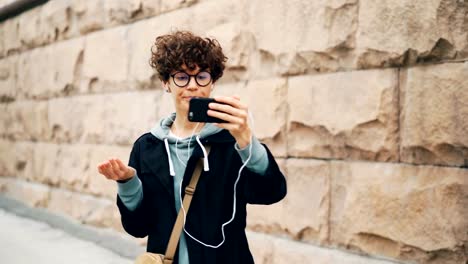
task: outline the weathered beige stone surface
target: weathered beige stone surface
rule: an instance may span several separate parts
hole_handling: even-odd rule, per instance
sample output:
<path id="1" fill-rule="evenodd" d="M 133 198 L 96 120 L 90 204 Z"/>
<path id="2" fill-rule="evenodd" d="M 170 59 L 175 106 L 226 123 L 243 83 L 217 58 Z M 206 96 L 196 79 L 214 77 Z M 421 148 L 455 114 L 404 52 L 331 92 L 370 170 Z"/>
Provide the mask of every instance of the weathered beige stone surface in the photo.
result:
<path id="1" fill-rule="evenodd" d="M 50 193 L 50 189 L 48 186 L 32 182 L 28 182 L 20 179 L 14 178 L 8 177 L 10 178 L 0 178 L 0 192 L 6 196 L 10 198 L 18 200 L 32 207 L 46 207 L 49 199 Z"/>
<path id="2" fill-rule="evenodd" d="M 293 1 L 275 0 L 267 3 L 252 1 L 247 1 L 245 20 L 248 28 L 256 38 L 256 46 L 257 50 L 256 59 L 252 60 L 251 68 L 256 70 L 250 74 L 255 78 L 259 77 L 264 78 L 268 76 L 279 74 L 284 75 L 294 75 L 309 72 L 335 71 L 344 66 L 351 68 L 352 61 L 347 61 L 348 50 L 354 48 L 354 37 L 357 26 L 358 4 L 356 0 L 324 1 L 309 1 L 297 0 Z"/>
<path id="3" fill-rule="evenodd" d="M 77 20 L 73 13 L 72 4 L 72 0 L 62 0 L 60 1 L 47 1 L 43 6 L 38 7 L 41 11 L 39 19 L 40 19 L 40 31 L 35 32 L 36 35 L 45 39 L 44 43 L 49 43 L 54 41 L 66 39 L 71 38 L 78 35 L 73 25 L 82 21 Z"/>
<path id="4" fill-rule="evenodd" d="M 376 67 L 384 65 L 394 65 L 413 64 L 420 61 L 436 61 L 455 58 L 457 54 L 466 58 L 468 46 L 468 26 L 467 22 L 468 6 L 466 2 L 450 0 L 433 0 L 429 1 L 419 0 L 404 0 L 388 2 L 365 0 L 359 2 L 359 24 L 357 34 L 355 39 L 357 52 L 359 54 L 357 64 L 358 68 Z"/>
<path id="5" fill-rule="evenodd" d="M 128 31 L 128 36 L 129 45 L 131 48 L 130 57 L 129 80 L 138 83 L 143 87 L 147 87 L 151 85 L 151 87 L 161 87 L 160 81 L 156 74 L 155 70 L 150 67 L 151 49 L 157 36 L 168 33 L 170 26 L 163 22 L 164 20 L 172 16 L 169 14 L 167 15 L 163 15 L 153 18 L 140 21 L 129 26 Z"/>
<path id="6" fill-rule="evenodd" d="M 464 63 L 450 63 L 439 65 L 410 68 L 402 72 L 401 85 L 402 94 L 401 105 L 402 109 L 401 128 L 401 161 L 420 164 L 435 164 L 459 166 L 468 166 L 468 62 Z"/>
<path id="7" fill-rule="evenodd" d="M 244 29 L 239 22 L 234 20 L 233 22 L 221 24 L 218 26 L 213 28 L 206 33 L 207 36 L 214 37 L 220 44 L 223 49 L 223 51 L 228 58 L 223 76 L 219 82 L 223 83 L 226 82 L 235 82 L 247 79 L 248 77 L 248 69 L 254 50 L 255 39 L 251 32 Z"/>
<path id="8" fill-rule="evenodd" d="M 251 250 L 254 257 L 255 263 L 264 264 L 297 263 L 301 263 L 334 264 L 338 263 L 343 264 L 360 264 L 364 263 L 375 264 L 389 264 L 394 262 L 379 259 L 356 255 L 333 249 L 324 248 L 304 243 L 297 242 L 286 239 L 253 232 L 249 232 L 247 234 Z"/>
<path id="9" fill-rule="evenodd" d="M 53 44 L 43 48 L 38 48 L 31 51 L 22 53 L 19 58 L 18 67 L 18 88 L 24 96 L 30 98 L 49 98 L 55 96 L 61 96 L 76 92 L 81 72 L 81 64 L 83 59 L 84 39 L 78 38 Z"/>
<path id="10" fill-rule="evenodd" d="M 10 52 L 18 50 L 21 46 L 19 35 L 17 31 L 17 30 L 19 26 L 19 17 L 15 17 L 2 22 L 0 25 L 2 28 L 4 39 L 3 37 L 0 41 L 4 42 L 3 43 L 3 50 L 4 48 L 3 54 L 7 56 Z"/>
<path id="11" fill-rule="evenodd" d="M 130 49 L 127 36 L 128 32 L 128 27 L 117 27 L 110 29 L 104 30 L 93 33 L 86 36 L 85 44 L 86 48 L 85 49 L 82 69 L 83 73 L 82 80 L 84 83 L 81 89 L 83 92 L 96 91 L 100 91 L 102 88 L 95 84 L 101 82 L 106 82 L 110 83 L 105 89 L 111 90 L 122 89 L 122 86 L 118 86 L 119 82 L 123 82 L 127 80 L 129 67 L 129 57 Z M 111 45 L 106 45 L 103 43 L 111 43 Z M 117 85 L 117 89 L 113 87 Z"/>
<path id="12" fill-rule="evenodd" d="M 146 132 L 157 122 L 156 115 L 158 109 L 157 100 L 160 94 L 159 90 L 149 92 L 129 92 L 110 94 L 105 94 L 54 99 L 49 101 L 48 125 L 53 132 L 53 140 L 60 142 L 106 143 L 109 144 L 132 144 L 137 137 Z"/>
<path id="13" fill-rule="evenodd" d="M 15 144 L 14 143 L 14 142 L 8 140 L 0 139 L 0 176 L 14 176 L 16 171 L 15 164 L 15 156 L 10 154 L 13 153 Z"/>
<path id="14" fill-rule="evenodd" d="M 21 43 L 20 49 L 22 50 L 29 49 L 44 44 L 46 40 L 45 36 L 42 36 L 38 33 L 42 31 L 45 27 L 41 25 L 41 8 L 33 8 L 21 14 L 18 18 L 19 19 L 18 24 L 19 24 L 15 31 L 15 33 L 19 35 L 19 39 Z"/>
<path id="15" fill-rule="evenodd" d="M 15 176 L 22 179 L 31 180 L 34 174 L 35 169 L 33 161 L 33 150 L 34 152 L 33 144 L 29 142 L 14 142 L 12 149 L 5 154 L 13 156 L 7 160 L 14 165 L 15 171 L 11 176 Z"/>
<path id="16" fill-rule="evenodd" d="M 341 45 L 345 47 L 352 47 L 347 39 L 352 35 L 356 23 L 357 5 L 357 1 L 353 0 L 343 0 L 330 2 L 322 0 L 313 2 L 300 0 L 293 1 L 275 0 L 267 3 L 255 2 L 248 2 L 248 21 L 254 35 L 256 36 L 258 49 L 271 53 L 273 55 L 294 51 L 323 51 Z"/>
<path id="17" fill-rule="evenodd" d="M 92 31 L 102 29 L 105 22 L 106 13 L 104 12 L 104 8 L 103 1 L 97 0 L 99 1 L 84 1 L 74 0 L 72 3 L 72 7 L 73 13 L 76 17 L 75 21 L 79 21 L 76 27 L 78 28 L 78 32 L 83 35 Z"/>
<path id="18" fill-rule="evenodd" d="M 465 263 L 468 259 L 465 249 L 468 243 L 468 217 L 468 171 L 461 169 L 426 166 L 417 166 L 376 163 L 352 162 L 331 162 L 331 184 L 330 237 L 332 244 L 372 254 L 382 255 L 407 261 L 415 261 L 419 263 Z"/>
<path id="19" fill-rule="evenodd" d="M 5 34 L 5 29 L 4 27 L 5 23 L 0 23 L 0 58 L 2 58 L 6 55 L 5 40 L 6 39 Z"/>
<path id="20" fill-rule="evenodd" d="M 116 228 L 120 225 L 120 220 L 117 216 L 119 214 L 112 211 L 118 210 L 114 203 L 107 199 L 103 199 L 75 192 L 58 189 L 52 189 L 50 193 L 50 198 L 47 209 L 55 213 L 64 214 L 84 223 L 92 224 L 98 226 L 110 226 Z"/>
<path id="21" fill-rule="evenodd" d="M 386 70 L 375 70 L 348 72 L 310 76 L 293 77 L 289 79 L 288 86 L 289 119 L 288 142 L 288 154 L 292 156 L 303 157 L 362 159 L 385 161 L 394 161 L 398 160 L 397 140 L 398 136 L 398 110 L 397 71 L 392 69 Z"/>
<path id="22" fill-rule="evenodd" d="M 14 100 L 18 93 L 16 86 L 17 82 L 17 70 L 18 56 L 9 56 L 0 60 L 0 103 L 10 102 Z"/>
<path id="23" fill-rule="evenodd" d="M 328 237 L 328 220 L 330 197 L 329 181 L 330 177 L 330 168 L 328 162 L 311 160 L 293 159 L 286 159 L 287 174 L 288 194 L 282 201 L 276 204 L 267 206 L 255 205 L 250 205 L 248 211 L 248 228 L 259 232 L 285 234 L 294 239 L 310 242 L 316 244 L 326 244 Z"/>
<path id="24" fill-rule="evenodd" d="M 246 85 L 242 83 L 216 84 L 211 96 L 239 96 L 243 104 L 247 105 L 253 119 L 251 123 L 255 136 L 268 145 L 273 154 L 278 157 L 286 157 L 286 121 L 287 113 L 286 90 L 286 80 L 281 78 L 276 78 L 272 79 L 259 80 L 250 82 Z"/>
<path id="25" fill-rule="evenodd" d="M 50 136 L 50 132 L 47 126 L 48 120 L 48 105 L 46 101 L 19 101 L 11 103 L 2 106 L 3 110 L 0 115 L 2 118 L 0 121 L 2 130 L 0 133 L 9 139 L 20 140 L 29 140 L 48 139 Z"/>

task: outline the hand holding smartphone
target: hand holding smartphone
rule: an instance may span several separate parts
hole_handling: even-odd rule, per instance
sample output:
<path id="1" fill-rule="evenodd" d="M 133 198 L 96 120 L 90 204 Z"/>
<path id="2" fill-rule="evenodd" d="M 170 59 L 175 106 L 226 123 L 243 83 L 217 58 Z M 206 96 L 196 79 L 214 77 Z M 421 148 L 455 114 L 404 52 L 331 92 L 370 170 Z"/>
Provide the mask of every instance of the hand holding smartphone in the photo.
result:
<path id="1" fill-rule="evenodd" d="M 214 100 L 216 99 L 212 98 L 193 97 L 189 102 L 188 120 L 191 122 L 214 123 L 227 123 L 227 121 L 218 118 L 212 117 L 207 114 L 208 109 L 209 111 L 209 107 L 208 105 L 213 102 L 221 104 L 223 104 Z"/>

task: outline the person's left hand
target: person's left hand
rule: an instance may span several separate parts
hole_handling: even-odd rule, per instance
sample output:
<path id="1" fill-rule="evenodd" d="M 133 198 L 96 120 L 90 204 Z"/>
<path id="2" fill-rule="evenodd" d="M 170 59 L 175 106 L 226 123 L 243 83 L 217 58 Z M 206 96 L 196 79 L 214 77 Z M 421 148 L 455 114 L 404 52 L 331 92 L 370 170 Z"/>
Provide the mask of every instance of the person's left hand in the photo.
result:
<path id="1" fill-rule="evenodd" d="M 248 121 L 248 107 L 241 103 L 239 96 L 226 97 L 228 96 L 217 96 L 213 98 L 219 103 L 210 103 L 209 106 L 208 115 L 214 117 L 227 121 L 227 123 L 216 123 L 215 125 L 221 128 L 228 130 L 235 139 L 240 148 L 243 148 L 250 144 L 252 133 Z"/>

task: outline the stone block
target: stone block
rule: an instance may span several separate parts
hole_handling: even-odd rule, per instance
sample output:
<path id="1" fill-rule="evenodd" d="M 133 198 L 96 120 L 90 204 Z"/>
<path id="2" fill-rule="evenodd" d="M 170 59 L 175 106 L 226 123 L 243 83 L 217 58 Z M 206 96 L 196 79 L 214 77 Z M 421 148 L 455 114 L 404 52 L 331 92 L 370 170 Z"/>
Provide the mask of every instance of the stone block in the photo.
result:
<path id="1" fill-rule="evenodd" d="M 22 70 L 18 71 L 18 88 L 26 97 L 33 98 L 48 98 L 56 96 L 61 96 L 76 92 L 78 84 L 80 71 L 83 58 L 84 40 L 79 38 L 52 44 L 44 48 L 38 48 L 21 54 L 19 59 L 18 66 Z"/>
<path id="2" fill-rule="evenodd" d="M 282 53 L 288 53 L 292 50 L 297 51 L 324 51 L 338 46 L 351 48 L 353 43 L 349 39 L 355 29 L 357 21 L 357 1 L 353 0 L 347 0 L 331 1 L 322 0 L 313 2 L 301 0 L 290 1 L 280 0 L 274 0 L 267 3 L 257 2 L 253 1 L 248 4 L 247 11 L 249 16 L 248 25 L 257 41 L 257 48 L 273 55 L 278 55 Z"/>
<path id="3" fill-rule="evenodd" d="M 72 0 L 71 8 L 72 8 L 76 23 L 74 26 L 78 28 L 77 30 L 80 34 L 85 35 L 85 34 L 93 31 L 98 30 L 103 28 L 106 20 L 104 9 L 104 0 L 88 1 Z"/>
<path id="4" fill-rule="evenodd" d="M 67 167 L 62 165 L 62 163 L 70 163 L 66 156 L 67 155 L 62 155 L 62 149 L 67 146 L 50 143 L 41 142 L 33 143 L 24 142 L 32 149 L 32 159 L 33 167 L 31 175 L 27 175 L 27 179 L 33 181 L 55 187 L 59 187 L 63 184 L 62 181 L 61 172 L 68 169 Z M 77 162 L 80 162 L 87 157 L 80 157 Z M 73 167 L 69 169 L 71 173 L 75 170 Z M 64 177 L 69 175 L 68 173 Z"/>
<path id="5" fill-rule="evenodd" d="M 4 24 L 6 23 L 2 23 L 1 25 L 0 23 L 0 58 L 2 58 L 6 56 L 5 39 L 5 31 Z"/>
<path id="6" fill-rule="evenodd" d="M 15 143 L 11 141 L 2 139 L 0 139 L 0 176 L 14 176 L 16 173 L 15 160 L 15 156 L 11 154 L 15 152 L 14 151 Z"/>
<path id="7" fill-rule="evenodd" d="M 261 264 L 299 263 L 336 264 L 334 263 L 347 264 L 360 264 L 364 263 L 375 264 L 390 264 L 395 262 L 361 256 L 329 248 L 324 248 L 304 243 L 293 241 L 286 239 L 257 233 L 249 232 L 248 236 L 255 262 Z"/>
<path id="8" fill-rule="evenodd" d="M 130 50 L 128 38 L 128 27 L 118 27 L 89 34 L 86 36 L 85 47 L 82 70 L 84 86 L 81 87 L 82 92 L 99 91 L 104 88 L 99 87 L 105 83 L 110 83 L 104 89 L 112 90 L 121 89 L 125 86 L 118 86 L 118 84 L 126 81 L 128 77 L 129 59 L 129 54 Z M 109 43 L 109 45 L 103 45 L 103 43 Z"/>
<path id="9" fill-rule="evenodd" d="M 34 147 L 33 143 L 27 142 L 23 142 L 14 142 L 13 149 L 6 155 L 12 155 L 14 164 L 15 172 L 12 176 L 15 176 L 22 179 L 27 180 L 31 180 L 34 174 L 35 170 L 33 158 L 34 152 Z"/>
<path id="10" fill-rule="evenodd" d="M 40 7 L 40 31 L 36 32 L 36 34 L 42 37 L 48 43 L 54 42 L 54 41 L 66 39 L 79 35 L 79 34 L 73 25 L 82 21 L 77 20 L 73 12 L 72 4 L 72 0 L 62 0 L 60 1 L 49 1 L 44 4 Z"/>
<path id="11" fill-rule="evenodd" d="M 161 1 L 159 0 L 132 0 L 131 3 L 131 11 L 132 9 L 131 15 L 133 19 L 136 19 L 158 15 L 161 11 Z"/>
<path id="12" fill-rule="evenodd" d="M 160 1 L 159 2 L 160 8 L 160 12 L 163 13 L 170 12 L 179 9 L 189 7 L 197 3 L 199 1 L 197 0 L 162 0 Z M 145 2 L 151 2 L 151 0 L 145 0 L 147 1 L 142 1 Z"/>
<path id="13" fill-rule="evenodd" d="M 115 204 L 106 199 L 97 198 L 89 195 L 58 189 L 52 189 L 50 193 L 50 200 L 47 209 L 52 212 L 69 216 L 83 223 L 91 224 L 98 226 L 106 226 L 117 220 L 114 215 L 110 213 L 113 210 L 109 207 L 115 207 Z"/>
<path id="14" fill-rule="evenodd" d="M 468 242 L 468 223 L 467 219 L 468 211 L 468 171 L 463 169 L 423 166 L 402 165 L 379 163 L 349 162 L 331 162 L 331 206 L 329 222 L 330 226 L 330 240 L 332 245 L 363 252 L 367 254 L 384 256 L 405 261 L 414 261 L 418 263 L 462 263 L 467 260 L 465 248 Z"/>
<path id="15" fill-rule="evenodd" d="M 397 88 L 398 82 L 397 70 L 390 69 L 386 70 L 378 70 L 347 72 L 309 76 L 294 77 L 289 79 L 288 86 L 289 119 L 288 138 L 288 154 L 297 157 L 310 157 L 377 160 L 382 161 L 398 161 L 398 92 Z"/>
<path id="16" fill-rule="evenodd" d="M 132 49 L 129 60 L 130 65 L 129 72 L 129 80 L 137 83 L 144 87 L 155 86 L 159 88 L 161 87 L 160 81 L 154 69 L 150 65 L 151 54 L 151 49 L 157 36 L 168 33 L 168 26 L 162 26 L 163 20 L 159 17 L 155 17 L 155 18 L 143 20 L 130 25 L 128 29 L 129 43 Z M 152 80 L 155 83 L 151 83 Z"/>
<path id="17" fill-rule="evenodd" d="M 35 101 L 23 101 L 23 100 L 8 104 L 4 107 L 5 111 L 2 115 L 4 119 L 2 119 L 3 133 L 7 138 L 18 140 L 31 140 L 48 139 L 50 136 L 50 132 L 47 126 L 48 120 L 48 103 L 45 101 L 33 102 Z"/>
<path id="18" fill-rule="evenodd" d="M 319 244 L 326 243 L 328 238 L 328 220 L 330 193 L 329 184 L 330 170 L 328 162 L 310 160 L 286 159 L 288 192 L 287 196 L 280 202 L 276 204 L 267 206 L 255 205 L 250 205 L 248 211 L 249 218 L 248 219 L 249 229 L 259 232 L 274 234 L 281 234 L 286 235 L 294 239 Z"/>
<path id="19" fill-rule="evenodd" d="M 400 153 L 402 162 L 421 164 L 435 164 L 455 166 L 468 166 L 468 62 L 463 63 L 449 63 L 445 64 L 410 68 L 401 73 L 401 105 L 402 109 L 401 120 L 401 144 Z"/>
<path id="20" fill-rule="evenodd" d="M 50 193 L 50 189 L 48 186 L 31 182 L 28 182 L 20 179 L 14 178 L 3 178 L 4 183 L 0 185 L 4 187 L 0 189 L 0 191 L 6 196 L 13 199 L 18 200 L 32 207 L 46 207 L 47 205 Z"/>
<path id="21" fill-rule="evenodd" d="M 16 88 L 17 80 L 17 70 L 18 56 L 12 55 L 14 56 L 10 56 L 0 59 L 0 103 L 5 103 L 10 102 L 15 100 L 18 94 L 17 87 Z"/>
<path id="22" fill-rule="evenodd" d="M 3 34 L 4 38 L 2 38 L 4 53 L 6 55 L 10 54 L 12 52 L 17 51 L 20 49 L 21 45 L 19 34 L 19 17 L 15 17 L 6 20 L 0 24 L 3 30 Z"/>
<path id="23" fill-rule="evenodd" d="M 158 110 L 157 99 L 160 95 L 160 91 L 152 92 L 127 92 L 123 93 L 80 96 L 50 100 L 49 105 L 49 126 L 53 133 L 53 140 L 60 142 L 76 142 L 95 143 L 118 144 L 132 144 L 137 137 L 146 132 L 157 122 L 156 117 Z M 68 115 L 63 115 L 64 111 Z"/>
<path id="24" fill-rule="evenodd" d="M 313 1 L 296 0 L 294 1 L 277 0 L 266 3 L 252 1 L 248 2 L 246 9 L 247 16 L 246 21 L 247 27 L 255 37 L 257 52 L 252 60 L 251 68 L 256 70 L 251 74 L 255 78 L 268 78 L 274 75 L 294 75 L 311 72 L 335 71 L 344 66 L 351 67 L 351 62 L 345 61 L 349 50 L 354 48 L 354 38 L 358 23 L 358 1 L 354 0 L 326 1 L 327 0 Z"/>
<path id="25" fill-rule="evenodd" d="M 21 44 L 20 48 L 23 50 L 30 49 L 38 46 L 47 43 L 45 36 L 40 34 L 44 26 L 41 25 L 41 6 L 37 7 L 39 8 L 34 8 L 21 13 L 18 17 L 18 26 L 17 30 L 19 39 Z"/>
<path id="26" fill-rule="evenodd" d="M 227 82 L 234 82 L 247 79 L 247 72 L 250 62 L 252 53 L 254 52 L 254 45 L 255 41 L 253 35 L 249 32 L 243 29 L 238 21 L 233 21 L 233 22 L 222 24 L 209 30 L 206 35 L 213 37 L 220 43 L 224 53 L 228 59 L 226 63 L 226 67 L 222 79 L 218 80 L 222 83 Z"/>
<path id="27" fill-rule="evenodd" d="M 377 67 L 385 65 L 399 66 L 407 64 L 411 65 L 421 61 L 437 61 L 455 58 L 457 51 L 467 50 L 468 25 L 466 19 L 467 5 L 461 1 L 452 1 L 434 0 L 429 2 L 422 0 L 413 1 L 409 0 L 401 0 L 390 3 L 367 0 L 360 1 L 359 16 L 359 25 L 356 37 L 356 47 L 358 55 L 357 64 L 358 68 Z"/>

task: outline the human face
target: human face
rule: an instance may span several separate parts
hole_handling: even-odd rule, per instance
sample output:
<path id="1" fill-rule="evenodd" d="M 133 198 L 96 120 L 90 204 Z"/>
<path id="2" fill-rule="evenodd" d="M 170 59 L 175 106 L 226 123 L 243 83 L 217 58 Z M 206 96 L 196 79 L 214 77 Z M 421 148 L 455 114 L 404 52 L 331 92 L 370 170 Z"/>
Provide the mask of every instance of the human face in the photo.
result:
<path id="1" fill-rule="evenodd" d="M 197 82 L 195 77 L 189 77 L 189 81 L 187 85 L 183 87 L 179 87 L 175 84 L 172 76 L 171 76 L 168 82 L 164 83 L 165 87 L 171 92 L 174 102 L 177 113 L 181 116 L 186 116 L 188 112 L 189 104 L 190 99 L 194 97 L 209 97 L 212 89 L 213 83 L 211 82 L 205 86 L 200 86 Z M 175 71 L 170 75 L 174 75 L 177 72 L 184 72 L 190 75 L 196 75 L 202 71 L 198 66 L 192 70 L 188 69 L 184 64 L 181 71 Z"/>

